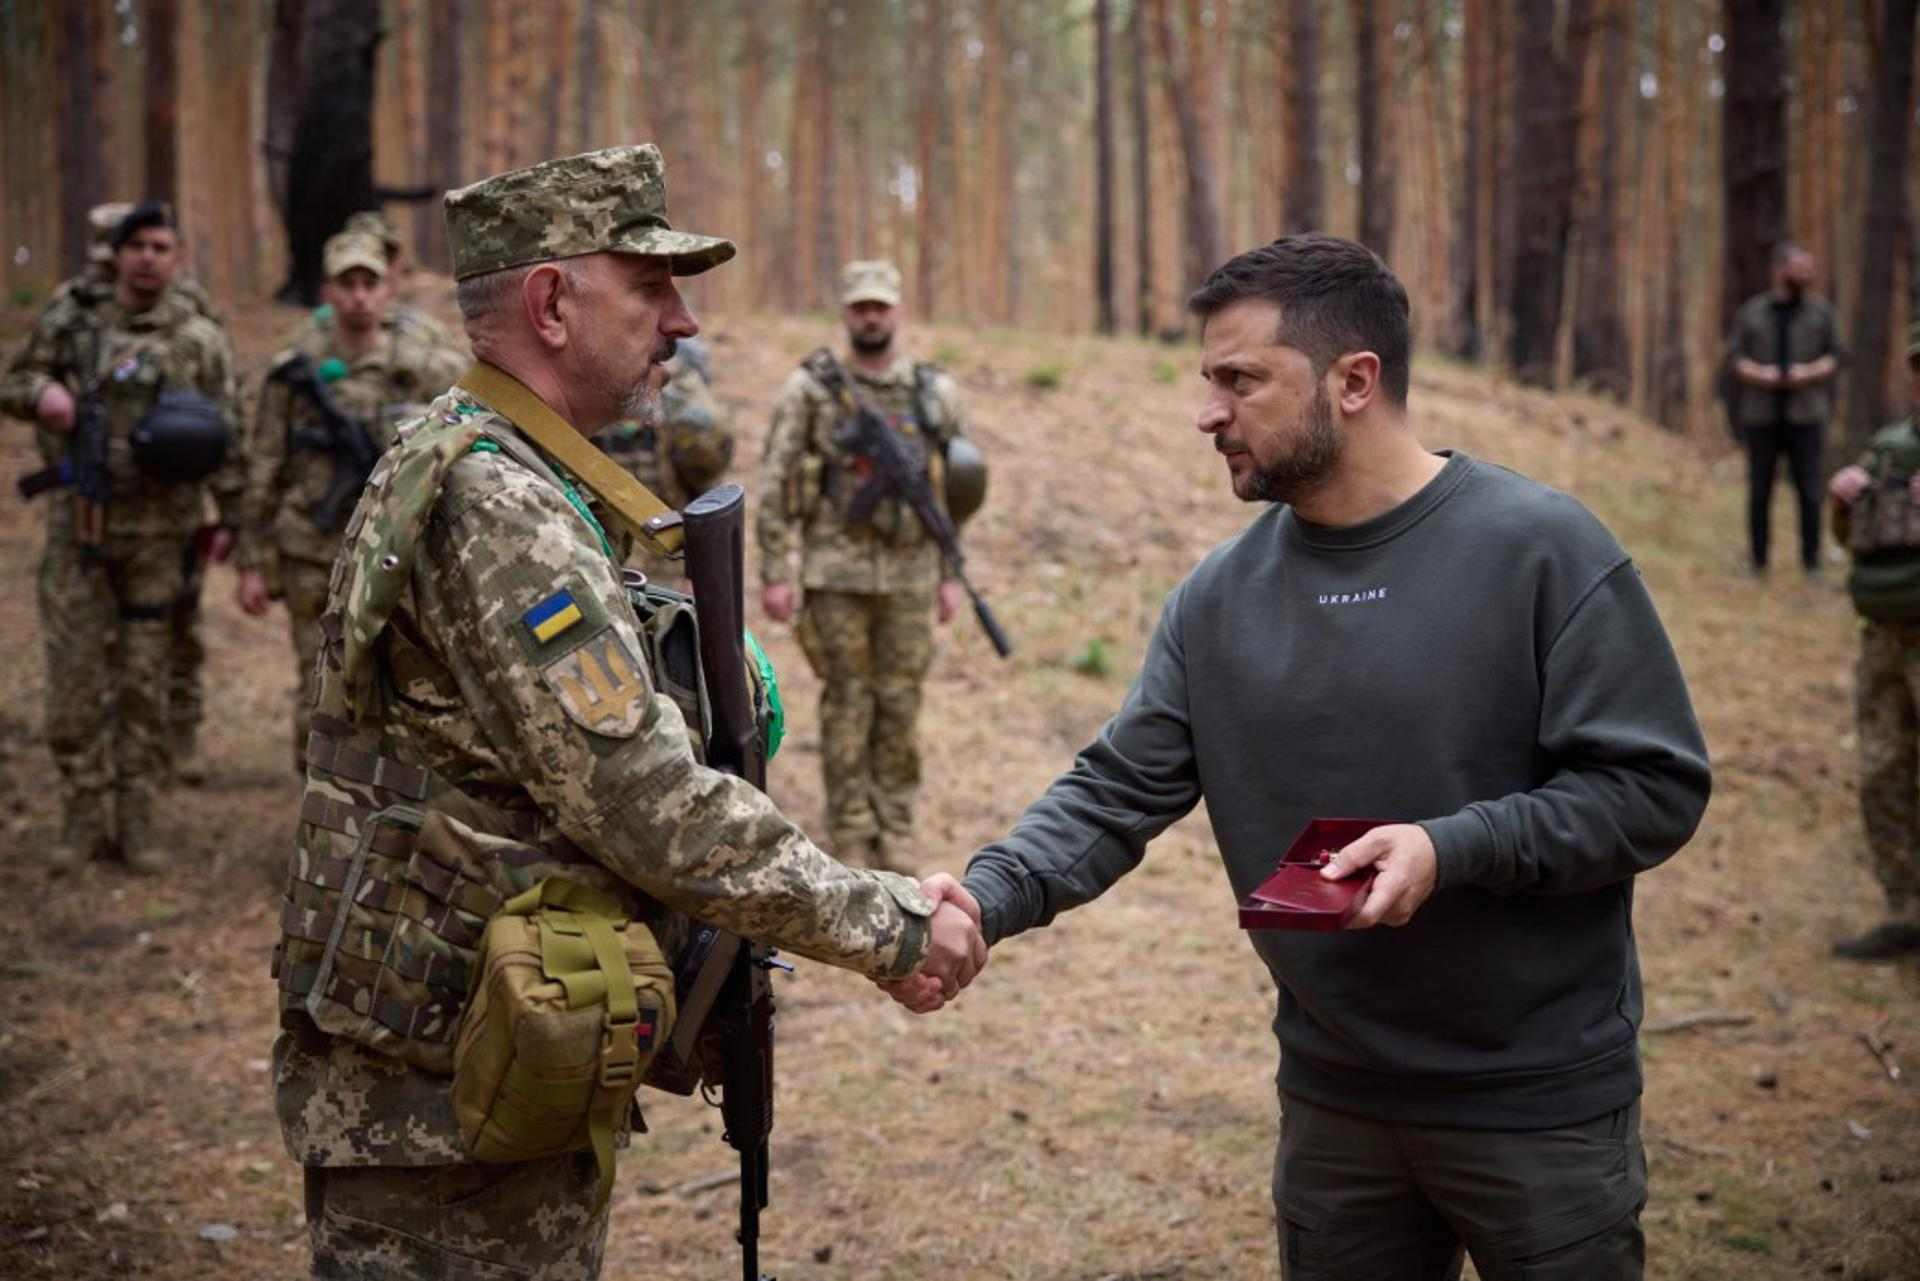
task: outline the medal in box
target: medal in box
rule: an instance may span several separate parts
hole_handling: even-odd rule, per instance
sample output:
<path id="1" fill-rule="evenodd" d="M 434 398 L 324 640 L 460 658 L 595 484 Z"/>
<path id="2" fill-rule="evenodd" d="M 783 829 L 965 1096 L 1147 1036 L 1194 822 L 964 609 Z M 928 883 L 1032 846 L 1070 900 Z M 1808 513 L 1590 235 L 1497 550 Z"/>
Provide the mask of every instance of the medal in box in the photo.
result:
<path id="1" fill-rule="evenodd" d="M 1378 819 L 1318 818 L 1310 820 L 1283 854 L 1274 872 L 1238 905 L 1240 928 L 1251 930 L 1335 931 L 1344 928 L 1356 911 L 1362 890 L 1373 882 L 1372 868 L 1337 881 L 1328 880 L 1320 873 L 1333 854 L 1371 829 L 1394 821 Z"/>

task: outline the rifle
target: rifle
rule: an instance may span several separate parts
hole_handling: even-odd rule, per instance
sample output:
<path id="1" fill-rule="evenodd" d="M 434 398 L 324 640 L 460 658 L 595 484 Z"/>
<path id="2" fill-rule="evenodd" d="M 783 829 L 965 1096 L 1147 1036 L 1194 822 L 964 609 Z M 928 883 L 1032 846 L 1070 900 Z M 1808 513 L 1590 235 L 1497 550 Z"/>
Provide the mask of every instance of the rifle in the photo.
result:
<path id="1" fill-rule="evenodd" d="M 872 465 L 872 474 L 850 500 L 847 516 L 852 524 L 867 524 L 880 500 L 894 496 L 907 504 L 940 551 L 950 574 L 959 581 L 971 601 L 978 621 L 999 657 L 1006 658 L 1013 653 L 1013 645 L 983 597 L 968 580 L 956 527 L 934 498 L 928 476 L 924 447 L 911 443 L 889 425 L 856 390 L 833 355 L 823 347 L 803 363 L 839 405 L 847 417 L 835 435 L 835 442 Z"/>
<path id="2" fill-rule="evenodd" d="M 701 1023 L 701 988 L 718 985 L 705 1025 L 721 1067 L 723 1138 L 740 1156 L 740 1240 L 744 1281 L 770 1281 L 758 1269 L 759 1214 L 768 1205 L 769 1139 L 773 1120 L 773 995 L 767 972 L 773 968 L 792 969 L 771 948 L 702 925 L 688 954 L 702 957 L 680 1022 Z M 682 514 L 687 575 L 692 582 L 702 669 L 712 709 L 712 732 L 706 747 L 707 763 L 765 789 L 766 758 L 748 672 L 744 643 L 743 564 L 746 495 L 739 485 L 727 483 L 690 502 Z"/>
<path id="3" fill-rule="evenodd" d="M 93 374 L 77 398 L 67 453 L 57 463 L 17 479 L 16 488 L 22 499 L 31 499 L 48 490 L 65 487 L 72 490 L 75 516 L 75 541 L 85 554 L 97 552 L 103 542 L 105 513 L 111 498 L 111 481 L 108 469 L 108 431 L 104 404 L 98 393 L 99 334 L 95 329 L 86 368 Z"/>
<path id="4" fill-rule="evenodd" d="M 333 532 L 343 527 L 381 453 L 365 426 L 342 410 L 307 354 L 298 352 L 272 371 L 270 378 L 305 396 L 321 417 L 323 428 L 296 430 L 290 437 L 291 446 L 329 453 L 334 457 L 334 473 L 327 492 L 310 506 L 306 515 L 322 532 Z"/>

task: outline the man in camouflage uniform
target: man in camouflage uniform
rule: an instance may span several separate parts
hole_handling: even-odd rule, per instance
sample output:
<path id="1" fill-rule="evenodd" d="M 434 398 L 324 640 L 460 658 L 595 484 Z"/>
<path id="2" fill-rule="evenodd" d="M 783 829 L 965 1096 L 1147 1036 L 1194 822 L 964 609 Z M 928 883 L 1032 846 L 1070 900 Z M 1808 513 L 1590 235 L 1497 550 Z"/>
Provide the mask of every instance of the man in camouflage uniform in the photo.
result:
<path id="1" fill-rule="evenodd" d="M 200 635 L 200 602 L 207 556 L 201 539 L 194 539 L 181 551 L 187 577 L 171 618 L 173 656 L 168 704 L 170 730 L 169 769 L 175 779 L 195 785 L 205 780 L 205 767 L 198 755 L 198 731 L 203 720 L 205 647 Z M 43 325 L 64 326 L 96 304 L 112 299 L 116 276 L 111 239 L 119 224 L 135 208 L 131 202 L 117 201 L 94 206 L 87 214 L 91 240 L 88 268 L 57 286 L 43 315 Z M 203 286 L 192 277 L 177 272 L 167 292 L 217 325 L 221 320 Z M 65 440 L 46 440 L 54 452 L 47 462 L 65 452 Z"/>
<path id="2" fill-rule="evenodd" d="M 838 855 L 885 867 L 913 859 L 913 805 L 921 774 L 915 727 L 932 650 L 931 613 L 944 625 L 960 607 L 961 587 L 945 574 L 940 551 L 906 503 L 884 499 L 863 524 L 852 521 L 847 508 L 872 467 L 841 444 L 842 413 L 818 378 L 803 367 L 789 378 L 775 407 L 764 459 L 757 527 L 764 609 L 778 622 L 799 616 L 797 636 L 823 686 L 819 708 L 829 837 Z M 901 275 L 890 262 L 851 262 L 843 276 L 843 317 L 850 346 L 844 365 L 852 386 L 898 430 L 925 447 L 937 500 L 942 494 L 939 472 L 946 449 L 965 430 L 954 381 L 930 365 L 915 364 L 897 350 Z M 802 602 L 796 598 L 790 552 L 800 542 Z"/>
<path id="3" fill-rule="evenodd" d="M 304 1166 L 315 1277 L 373 1279 L 476 1275 L 579 1279 L 597 1277 L 607 1224 L 589 1151 L 501 1166 L 470 1161 L 445 1072 L 481 925 L 503 900 L 559 873 L 615 897 L 636 920 L 659 924 L 678 912 L 879 979 L 930 973 L 957 990 L 984 959 L 976 927 L 950 881 L 930 884 L 836 864 L 745 781 L 703 767 L 681 705 L 644 661 L 646 632 L 582 482 L 535 438 L 583 437 L 644 410 L 653 371 L 697 328 L 673 281 L 731 258 L 731 242 L 669 229 L 660 152 L 648 144 L 587 153 L 496 176 L 446 196 L 446 213 L 462 311 L 478 363 L 384 454 L 346 532 L 324 614 L 308 777 L 276 958 L 284 1030 L 274 1054 L 276 1106 L 290 1154 Z"/>
<path id="4" fill-rule="evenodd" d="M 386 261 L 391 291 L 390 320 L 394 327 L 423 344 L 444 348 L 460 345 L 440 324 L 411 300 L 407 286 L 413 272 L 404 252 L 404 246 L 397 232 L 378 210 L 364 210 L 350 216 L 341 231 L 372 237 L 380 243 Z M 309 316 L 309 327 L 324 334 L 333 324 L 334 308 L 324 300 Z M 302 336 L 296 335 L 294 342 L 299 342 Z"/>
<path id="5" fill-rule="evenodd" d="M 1862 646 L 1857 666 L 1856 709 L 1861 765 L 1860 796 L 1870 865 L 1885 891 L 1887 918 L 1860 935 L 1839 940 L 1832 947 L 1837 957 L 1878 962 L 1920 952 L 1920 433 L 1911 409 L 1908 417 L 1877 432 L 1861 460 L 1837 472 L 1829 483 L 1837 534 L 1855 553 L 1847 587 L 1861 619 Z M 1920 326 L 1909 333 L 1907 351 L 1914 405 L 1920 406 Z"/>
<path id="6" fill-rule="evenodd" d="M 732 459 L 735 443 L 730 414 L 712 393 L 709 350 L 701 339 L 689 338 L 679 342 L 674 356 L 663 368 L 666 378 L 653 419 L 626 418 L 612 425 L 596 439 L 638 481 L 676 510 L 721 482 Z M 638 545 L 627 560 L 656 582 L 669 583 L 681 578 L 681 565 Z"/>
<path id="7" fill-rule="evenodd" d="M 248 615 L 264 615 L 272 598 L 285 599 L 295 654 L 294 768 L 304 776 L 314 669 L 330 571 L 352 503 L 350 499 L 331 513 L 325 504 L 343 469 L 355 466 L 333 437 L 314 390 L 300 385 L 302 374 L 310 370 L 334 405 L 365 428 L 376 449 L 389 447 L 398 421 L 416 415 L 455 380 L 468 364 L 464 354 L 428 341 L 425 332 L 393 321 L 391 265 L 377 237 L 349 230 L 331 237 L 324 247 L 324 295 L 334 320 L 325 330 L 310 328 L 293 348 L 277 354 L 260 395 L 249 453 L 239 552 L 238 602 Z M 338 520 L 323 528 L 318 519 Z"/>
<path id="8" fill-rule="evenodd" d="M 45 731 L 62 780 L 63 832 L 47 856 L 57 866 L 81 860 L 114 845 L 131 870 L 153 873 L 170 861 L 151 838 L 153 798 L 169 757 L 169 693 L 174 671 L 171 626 L 187 578 L 183 553 L 199 529 L 209 484 L 224 516 L 210 552 L 223 557 L 232 543 L 225 518 L 237 505 L 239 424 L 228 340 L 223 330 L 172 288 L 178 241 L 169 209 L 148 203 L 124 217 L 113 235 L 115 278 L 111 295 L 82 304 L 71 294 L 66 315 L 45 316 L 0 383 L 0 411 L 36 422 L 46 457 L 63 455 L 83 397 L 95 393 L 105 409 L 111 494 L 95 540 L 91 513 L 58 494 L 51 499 L 38 594 L 47 660 Z M 216 402 L 229 439 L 229 463 L 208 482 L 166 483 L 135 465 L 129 435 L 168 388 L 196 392 Z"/>

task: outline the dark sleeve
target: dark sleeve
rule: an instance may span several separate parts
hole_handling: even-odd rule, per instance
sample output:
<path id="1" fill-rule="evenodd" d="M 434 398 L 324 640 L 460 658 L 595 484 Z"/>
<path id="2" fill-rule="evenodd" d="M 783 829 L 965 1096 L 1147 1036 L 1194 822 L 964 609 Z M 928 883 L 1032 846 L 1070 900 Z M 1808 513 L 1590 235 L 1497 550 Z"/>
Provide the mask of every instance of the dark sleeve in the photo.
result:
<path id="1" fill-rule="evenodd" d="M 1093 900 L 1138 864 L 1149 841 L 1192 809 L 1201 796 L 1188 719 L 1185 660 L 1178 622 L 1180 590 L 1175 591 L 1151 640 L 1142 672 L 1115 716 L 1061 777 L 1026 811 L 1007 838 L 984 847 L 970 861 L 963 882 L 981 903 L 986 937 L 990 943 L 1050 922 L 1059 912 Z"/>
<path id="2" fill-rule="evenodd" d="M 1440 888 L 1469 885 L 1500 892 L 1579 893 L 1615 883 L 1662 863 L 1692 836 L 1707 803 L 1710 779 L 1706 749 L 1675 655 L 1637 570 L 1622 560 L 1575 607 L 1546 653 L 1538 742 L 1556 768 L 1536 789 L 1470 804 L 1456 814 L 1422 823 L 1436 845 Z"/>
<path id="3" fill-rule="evenodd" d="M 1839 329 L 1836 310 L 1830 303 L 1826 309 L 1827 351 L 1821 354 L 1831 354 L 1842 367 L 1848 363 L 1849 354 L 1844 343 Z"/>

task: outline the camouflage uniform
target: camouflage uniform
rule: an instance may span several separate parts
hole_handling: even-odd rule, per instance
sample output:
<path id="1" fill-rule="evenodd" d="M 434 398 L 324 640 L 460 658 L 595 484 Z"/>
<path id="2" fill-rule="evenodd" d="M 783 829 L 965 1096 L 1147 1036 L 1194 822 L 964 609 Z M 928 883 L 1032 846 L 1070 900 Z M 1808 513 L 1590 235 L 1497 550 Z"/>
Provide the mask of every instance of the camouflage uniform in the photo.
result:
<path id="1" fill-rule="evenodd" d="M 1920 925 L 1920 507 L 1909 495 L 1910 477 L 1920 470 L 1920 433 L 1911 419 L 1882 428 L 1858 463 L 1873 478 L 1869 489 L 1837 513 L 1836 532 L 1855 552 L 1847 586 L 1861 620 L 1862 640 L 1857 666 L 1856 709 L 1861 768 L 1860 796 L 1869 863 L 1884 889 L 1892 920 Z"/>
<path id="2" fill-rule="evenodd" d="M 641 483 L 670 506 L 679 509 L 723 480 L 736 446 L 730 414 L 712 394 L 705 347 L 697 338 L 681 341 L 679 353 L 666 365 L 669 377 L 661 392 L 657 422 L 626 420 L 614 424 L 598 435 L 597 442 Z M 636 547 L 627 560 L 657 582 L 670 583 L 682 576 L 682 567 L 675 561 Z"/>
<path id="3" fill-rule="evenodd" d="M 308 397 L 274 375 L 301 356 L 317 367 L 341 410 L 366 425 L 377 447 L 388 448 L 399 420 L 417 415 L 427 402 L 447 389 L 469 363 L 461 352 L 426 341 L 423 332 L 388 321 L 373 348 L 357 359 L 347 360 L 331 328 L 304 332 L 295 346 L 276 355 L 260 394 L 249 451 L 238 566 L 261 572 L 286 605 L 295 654 L 296 686 L 293 733 L 295 771 L 304 775 L 315 662 L 319 646 L 318 622 L 325 606 L 330 567 L 340 544 L 341 529 L 321 529 L 308 514 L 329 490 L 340 462 L 330 453 L 294 443 L 300 432 L 325 437 L 320 412 Z M 343 235 L 329 241 L 328 267 L 347 261 L 338 255 L 359 248 Z M 374 266 L 378 260 L 347 264 Z"/>
<path id="4" fill-rule="evenodd" d="M 503 417 L 457 386 L 406 427 L 376 468 L 334 565 L 322 635 L 312 753 L 276 957 L 285 1030 L 274 1053 L 275 1102 L 289 1153 L 306 1168 L 315 1275 L 596 1277 L 607 1224 L 595 1205 L 591 1154 L 499 1167 L 469 1162 L 445 1072 L 481 925 L 503 900 L 558 872 L 614 895 L 667 941 L 677 912 L 880 978 L 912 972 L 928 945 L 931 906 L 910 880 L 835 864 L 748 784 L 700 765 L 684 715 L 638 658 L 647 651 L 611 545 L 570 476 Z M 723 262 L 732 245 L 665 229 L 659 153 L 650 146 L 591 153 L 491 179 L 448 196 L 449 239 L 462 277 L 603 249 L 667 255 L 681 273 Z M 365 868 L 349 904 L 341 892 L 348 867 Z M 417 823 L 385 818 L 396 806 L 425 813 Z"/>
<path id="5" fill-rule="evenodd" d="M 766 584 L 791 582 L 790 551 L 800 542 L 803 598 L 796 634 L 823 687 L 819 706 L 829 839 L 841 857 L 868 856 L 880 865 L 912 855 L 914 801 L 922 773 L 915 733 L 923 681 L 931 662 L 933 597 L 943 573 L 940 552 L 909 507 L 893 498 L 881 502 L 866 525 L 850 524 L 846 507 L 864 479 L 865 462 L 849 454 L 834 438 L 842 416 L 825 388 L 804 367 L 790 376 L 775 406 L 764 460 L 756 529 L 761 579 Z M 944 373 L 900 358 L 883 376 L 845 366 L 858 391 L 902 433 L 929 439 L 934 468 L 947 445 L 964 430 L 956 386 Z M 944 503 L 937 474 L 932 492 Z"/>
<path id="6" fill-rule="evenodd" d="M 157 863 L 161 856 L 147 848 L 152 799 L 169 757 L 171 692 L 176 678 L 172 627 L 186 589 L 187 559 L 210 485 L 157 483 L 134 466 L 128 435 L 164 387 L 198 390 L 224 407 L 231 442 L 241 440 L 230 349 L 224 331 L 173 290 L 144 312 L 127 313 L 110 297 L 88 301 L 76 289 L 52 303 L 0 385 L 0 412 L 31 420 L 44 387 L 56 380 L 76 392 L 97 379 L 107 416 L 112 492 L 100 551 L 83 553 L 75 538 L 73 505 L 62 495 L 51 496 L 39 591 L 47 670 L 45 723 L 49 744 L 61 775 L 68 851 L 85 856 L 109 835 L 105 819 L 111 796 L 118 844 L 131 863 Z M 209 482 L 224 516 L 238 505 L 239 449 L 230 447 L 228 465 Z M 41 452 L 51 460 L 66 451 L 66 436 L 39 429 Z"/>

